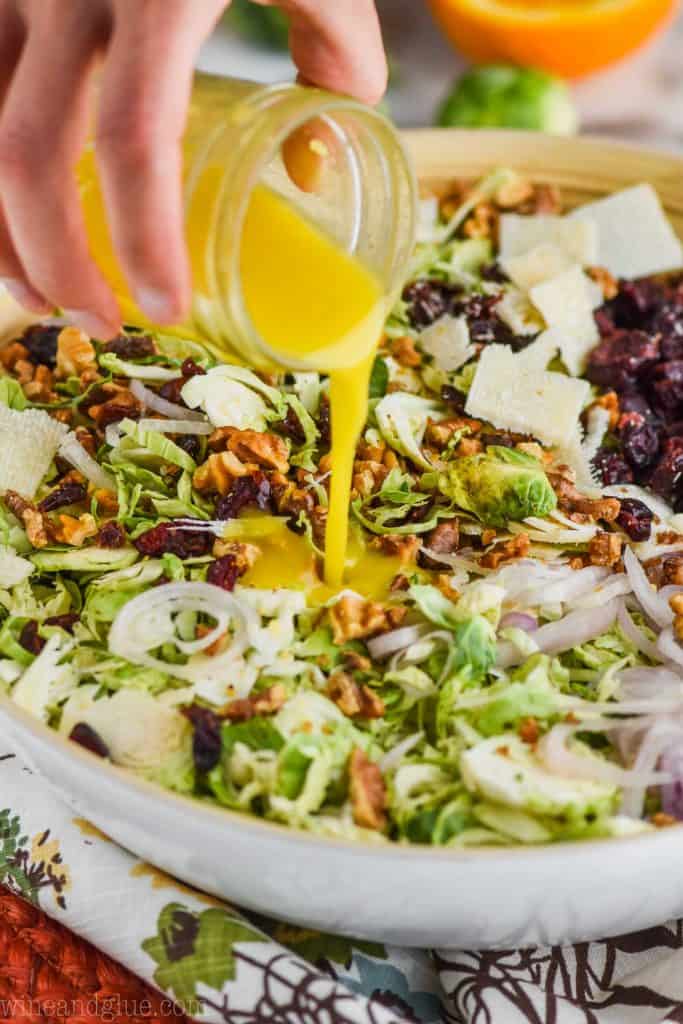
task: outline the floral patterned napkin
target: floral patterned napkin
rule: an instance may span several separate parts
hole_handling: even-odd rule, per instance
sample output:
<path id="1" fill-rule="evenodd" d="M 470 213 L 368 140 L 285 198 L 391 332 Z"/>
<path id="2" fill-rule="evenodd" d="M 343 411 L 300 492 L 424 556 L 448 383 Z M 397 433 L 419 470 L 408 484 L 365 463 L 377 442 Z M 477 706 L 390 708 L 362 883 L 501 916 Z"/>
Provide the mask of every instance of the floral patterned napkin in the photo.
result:
<path id="1" fill-rule="evenodd" d="M 169 1018 L 174 1017 L 174 1002 L 195 1019 L 210 1024 L 474 1024 L 683 1024 L 683 922 L 678 922 L 598 943 L 504 953 L 406 950 L 326 935 L 244 912 L 187 887 L 121 849 L 87 821 L 77 818 L 0 742 L 0 883 L 33 903 L 167 995 Z"/>

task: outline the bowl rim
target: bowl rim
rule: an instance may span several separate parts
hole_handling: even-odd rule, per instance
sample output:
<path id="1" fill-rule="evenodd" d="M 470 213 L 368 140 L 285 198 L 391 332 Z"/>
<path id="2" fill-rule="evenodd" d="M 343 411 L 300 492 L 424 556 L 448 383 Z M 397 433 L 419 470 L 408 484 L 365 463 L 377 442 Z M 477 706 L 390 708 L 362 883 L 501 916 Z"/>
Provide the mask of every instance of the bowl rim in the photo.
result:
<path id="1" fill-rule="evenodd" d="M 600 837 L 527 845 L 517 843 L 470 847 L 437 846 L 386 841 L 374 842 L 317 834 L 214 804 L 191 795 L 180 794 L 101 758 L 70 740 L 14 703 L 8 695 L 0 693 L 0 722 L 4 715 L 21 732 L 42 746 L 53 747 L 54 753 L 81 763 L 84 769 L 151 803 L 164 806 L 169 812 L 195 818 L 197 823 L 209 828 L 224 822 L 257 840 L 264 837 L 324 851 L 330 850 L 359 857 L 390 856 L 397 861 L 416 859 L 427 862 L 451 862 L 461 864 L 485 859 L 489 862 L 513 857 L 517 860 L 577 860 L 618 843 L 622 854 L 637 848 L 643 855 L 652 846 L 681 846 L 681 823 L 632 835 Z M 527 131 L 418 128 L 402 131 L 401 135 L 414 162 L 420 163 L 416 154 L 422 140 L 429 138 L 437 141 L 459 135 L 465 144 L 470 139 L 490 143 L 501 143 L 526 137 L 537 146 L 573 147 L 596 152 L 607 149 L 625 155 L 632 154 L 669 163 L 671 170 L 683 171 L 683 154 L 671 148 L 631 142 L 604 136 L 556 137 Z M 680 202 L 683 208 L 683 178 Z"/>

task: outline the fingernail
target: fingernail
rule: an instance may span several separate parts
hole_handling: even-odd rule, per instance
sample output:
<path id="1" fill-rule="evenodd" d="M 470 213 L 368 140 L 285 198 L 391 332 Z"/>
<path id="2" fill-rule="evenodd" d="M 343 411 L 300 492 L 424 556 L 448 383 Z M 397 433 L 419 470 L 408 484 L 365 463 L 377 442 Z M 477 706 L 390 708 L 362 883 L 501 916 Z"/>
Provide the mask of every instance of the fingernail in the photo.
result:
<path id="1" fill-rule="evenodd" d="M 142 312 L 153 322 L 162 323 L 168 323 L 177 318 L 177 309 L 166 294 L 154 288 L 142 287 L 136 293 L 137 302 Z"/>
<path id="2" fill-rule="evenodd" d="M 19 279 L 7 277 L 1 277 L 0 282 L 20 305 L 31 312 L 42 313 L 49 313 L 52 308 L 45 300 Z"/>
<path id="3" fill-rule="evenodd" d="M 110 324 L 97 315 L 87 311 L 74 309 L 64 309 L 64 317 L 75 325 L 79 327 L 91 337 L 100 340 L 108 340 L 114 333 Z"/>

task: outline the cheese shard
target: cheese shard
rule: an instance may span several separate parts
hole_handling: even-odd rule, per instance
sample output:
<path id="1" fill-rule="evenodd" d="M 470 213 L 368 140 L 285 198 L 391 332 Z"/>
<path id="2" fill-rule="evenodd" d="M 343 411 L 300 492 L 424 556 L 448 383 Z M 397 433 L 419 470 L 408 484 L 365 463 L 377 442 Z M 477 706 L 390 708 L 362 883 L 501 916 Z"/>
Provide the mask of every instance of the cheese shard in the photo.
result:
<path id="1" fill-rule="evenodd" d="M 542 244 L 551 244 L 561 249 L 571 261 L 584 266 L 596 265 L 599 250 L 597 225 L 589 218 L 572 218 L 553 215 L 542 215 L 524 216 L 516 214 L 503 214 L 500 219 L 499 236 L 499 261 L 503 264 L 509 260 L 525 254 Z"/>
<path id="2" fill-rule="evenodd" d="M 533 287 L 530 291 L 530 298 L 543 317 L 549 328 L 553 329 L 564 363 L 574 376 L 584 371 L 587 354 L 599 341 L 599 332 L 593 314 L 594 292 L 589 286 L 589 280 L 579 265 L 574 265 L 560 274 Z"/>
<path id="3" fill-rule="evenodd" d="M 470 342 L 469 331 L 466 316 L 453 317 L 449 315 L 444 315 L 420 333 L 418 340 L 423 351 L 427 354 L 432 356 L 438 369 L 448 372 L 456 371 L 474 355 L 476 350 Z"/>
<path id="4" fill-rule="evenodd" d="M 491 345 L 483 349 L 467 399 L 466 411 L 469 416 L 485 420 L 500 429 L 533 435 L 546 445 L 566 445 L 576 433 L 580 413 L 590 393 L 590 386 L 587 381 L 572 378 L 560 373 L 538 369 L 518 359 L 508 346 Z"/>
<path id="5" fill-rule="evenodd" d="M 636 278 L 683 267 L 683 248 L 664 212 L 657 193 L 650 184 L 640 184 L 578 208 L 568 216 L 575 223 L 597 223 L 599 243 L 596 264 L 605 268 L 616 277 Z"/>
<path id="6" fill-rule="evenodd" d="M 559 349 L 559 342 L 553 330 L 549 329 L 540 334 L 532 343 L 517 353 L 516 358 L 518 363 L 529 369 L 540 371 L 544 371 L 549 363 L 555 356 Z"/>
<path id="7" fill-rule="evenodd" d="M 528 291 L 535 286 L 560 274 L 571 267 L 575 262 L 561 246 L 546 241 L 534 247 L 524 253 L 501 262 L 502 268 L 513 283 L 524 292 Z"/>
<path id="8" fill-rule="evenodd" d="M 42 410 L 31 409 L 17 411 L 0 404 L 0 494 L 12 489 L 27 499 L 32 499 L 41 481 L 47 472 L 61 442 L 68 432 L 68 427 L 54 419 Z"/>
<path id="9" fill-rule="evenodd" d="M 530 336 L 538 334 L 544 327 L 544 321 L 531 302 L 527 294 L 512 284 L 504 289 L 501 300 L 495 304 L 495 314 L 518 336 Z"/>

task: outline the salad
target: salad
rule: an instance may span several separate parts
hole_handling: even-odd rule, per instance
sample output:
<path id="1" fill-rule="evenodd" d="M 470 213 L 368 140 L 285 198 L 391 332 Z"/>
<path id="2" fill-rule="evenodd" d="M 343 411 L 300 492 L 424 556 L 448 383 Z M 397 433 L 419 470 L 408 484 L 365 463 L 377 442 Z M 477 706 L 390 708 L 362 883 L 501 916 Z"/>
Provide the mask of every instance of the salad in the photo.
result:
<path id="1" fill-rule="evenodd" d="M 9 699 L 88 751 L 179 793 L 318 834 L 369 841 L 464 846 L 529 843 L 630 834 L 683 820 L 683 276 L 683 253 L 652 189 L 644 184 L 566 214 L 556 190 L 501 170 L 420 203 L 420 234 L 403 293 L 387 323 L 370 382 L 370 416 L 358 446 L 350 511 L 353 530 L 346 590 L 329 591 L 320 574 L 328 496 L 330 429 L 326 379 L 312 372 L 266 376 L 223 362 L 193 339 L 131 330 L 104 344 L 58 318 L 33 324 L 0 349 L 0 689 Z"/>

